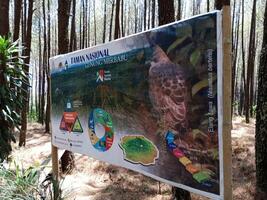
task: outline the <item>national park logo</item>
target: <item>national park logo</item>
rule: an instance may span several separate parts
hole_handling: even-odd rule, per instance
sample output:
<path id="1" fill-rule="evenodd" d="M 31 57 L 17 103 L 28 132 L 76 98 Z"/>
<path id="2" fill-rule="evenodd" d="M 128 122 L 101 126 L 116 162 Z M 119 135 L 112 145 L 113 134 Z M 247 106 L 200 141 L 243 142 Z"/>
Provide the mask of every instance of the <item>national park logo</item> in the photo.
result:
<path id="1" fill-rule="evenodd" d="M 96 76 L 97 77 L 96 82 L 99 83 L 106 81 L 110 81 L 111 79 L 111 75 L 110 71 L 102 69 L 101 69 L 97 71 Z"/>

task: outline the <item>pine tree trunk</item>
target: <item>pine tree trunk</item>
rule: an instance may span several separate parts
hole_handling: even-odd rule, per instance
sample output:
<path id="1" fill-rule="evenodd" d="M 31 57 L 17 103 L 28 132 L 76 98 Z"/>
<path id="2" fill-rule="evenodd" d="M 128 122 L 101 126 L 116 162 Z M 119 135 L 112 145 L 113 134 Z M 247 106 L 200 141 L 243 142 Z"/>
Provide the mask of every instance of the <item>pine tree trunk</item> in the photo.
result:
<path id="1" fill-rule="evenodd" d="M 50 89 L 50 71 L 49 60 L 51 52 L 51 31 L 50 26 L 51 28 L 50 15 L 50 1 L 47 1 L 48 15 L 47 22 L 48 20 L 47 28 L 48 26 L 47 39 L 47 69 L 46 73 L 47 85 L 47 96 L 46 113 L 45 128 L 45 132 L 48 133 L 50 132 L 50 105 L 51 107 L 50 92 L 51 92 Z"/>
<path id="2" fill-rule="evenodd" d="M 124 27 L 125 29 L 124 24 L 124 0 L 121 0 L 121 37 L 124 37 L 125 34 Z"/>
<path id="3" fill-rule="evenodd" d="M 137 0 L 135 0 L 135 7 L 134 5 L 135 11 L 135 15 L 134 28 L 134 33 L 137 33 L 138 23 L 138 9 L 137 5 L 138 7 Z"/>
<path id="4" fill-rule="evenodd" d="M 232 29 L 232 103 L 234 103 L 236 99 L 235 99 L 237 92 L 234 91 L 238 91 L 237 84 L 238 81 L 235 79 L 237 79 L 236 74 L 239 74 L 235 71 L 237 71 L 237 55 L 238 51 L 239 39 L 240 15 L 234 15 L 234 13 L 239 13 L 240 11 L 240 4 L 237 10 L 236 5 L 237 7 L 236 2 L 234 2 L 233 9 Z M 234 107 L 232 105 L 232 116 L 234 112 Z"/>
<path id="5" fill-rule="evenodd" d="M 106 21 L 107 12 L 106 14 L 107 10 L 107 0 L 105 0 L 104 5 L 104 16 L 103 29 L 103 33 L 102 42 L 105 43 L 106 35 L 106 23 L 107 19 Z"/>
<path id="6" fill-rule="evenodd" d="M 42 87 L 41 81 L 42 79 L 42 52 L 41 35 L 41 18 L 39 18 L 38 21 L 38 27 L 40 31 L 38 33 L 38 42 L 39 44 L 38 49 L 39 53 L 38 60 L 39 73 L 38 78 L 38 92 L 39 96 L 38 101 L 38 122 L 41 123 L 42 123 L 41 108 L 41 103 Z"/>
<path id="7" fill-rule="evenodd" d="M 95 40 L 94 44 L 96 45 L 97 44 L 97 40 L 96 27 L 96 1 L 94 0 L 94 5 L 93 3 L 94 9 L 94 42 Z"/>
<path id="8" fill-rule="evenodd" d="M 174 1 L 172 0 L 158 0 L 159 16 L 159 25 L 163 25 L 174 21 L 175 20 L 174 15 L 175 17 L 174 10 Z M 191 197 L 189 192 L 180 188 L 172 187 L 172 190 L 174 199 L 179 200 L 191 200 Z"/>
<path id="9" fill-rule="evenodd" d="M 114 35 L 114 39 L 116 39 L 120 37 L 120 0 L 116 0 L 116 5 L 115 20 L 115 28 Z"/>
<path id="10" fill-rule="evenodd" d="M 77 46 L 76 33 L 76 26 L 75 28 L 76 22 L 75 23 L 76 15 L 76 0 L 73 0 L 72 3 L 72 15 L 71 26 L 70 47 L 70 51 L 73 51 L 77 50 Z"/>
<path id="11" fill-rule="evenodd" d="M 171 22 L 175 21 L 174 14 L 174 4 L 173 0 L 158 0 L 158 13 L 159 21 L 159 25 L 163 25 L 167 23 L 171 23 Z"/>
<path id="12" fill-rule="evenodd" d="M 14 30 L 13 41 L 15 41 L 19 38 L 20 22 L 21 14 L 22 0 L 15 0 L 14 3 Z M 1 21 L 0 23 L 1 25 Z"/>
<path id="13" fill-rule="evenodd" d="M 58 53 L 61 54 L 67 53 L 69 49 L 68 28 L 69 22 L 69 17 L 71 1 L 69 0 L 58 0 Z"/>
<path id="14" fill-rule="evenodd" d="M 221 10 L 224 5 L 230 5 L 230 0 L 215 0 L 215 2 L 213 3 L 215 3 L 214 7 L 218 10 Z"/>
<path id="15" fill-rule="evenodd" d="M 145 31 L 147 27 L 146 26 L 147 22 L 146 24 L 147 20 L 147 0 L 144 0 L 144 29 Z"/>
<path id="16" fill-rule="evenodd" d="M 243 103 L 244 101 L 244 106 L 242 105 L 241 105 L 245 110 L 245 114 L 247 109 L 246 104 L 247 100 L 246 96 L 247 98 L 246 89 L 247 85 L 246 74 L 246 68 L 245 63 L 246 65 L 245 56 L 245 50 L 244 39 L 245 41 L 244 34 L 244 0 L 242 0 L 242 16 L 241 33 L 241 45 L 242 61 L 242 73 L 243 85 L 244 89 L 243 87 L 244 94 L 242 98 L 242 101 L 239 101 Z M 244 96 L 244 100 L 243 99 Z"/>
<path id="17" fill-rule="evenodd" d="M 45 89 L 45 84 L 47 73 L 46 75 L 47 69 L 47 62 L 48 58 L 47 53 L 47 31 L 46 14 L 45 0 L 43 0 L 42 4 L 43 18 L 43 50 L 43 66 L 43 89 Z M 42 98 L 42 111 L 44 114 L 45 100 L 45 91 L 43 91 Z M 43 116 L 42 119 L 42 125 L 44 121 L 45 121 Z M 49 127 L 44 127 L 47 128 Z"/>
<path id="18" fill-rule="evenodd" d="M 253 104 L 253 97 L 254 91 L 253 93 L 254 87 L 254 70 L 255 66 L 256 48 L 256 5 L 256 0 L 253 0 L 253 6 L 251 18 L 250 37 L 249 43 L 248 56 L 248 60 L 247 64 L 248 68 L 247 73 L 247 87 L 248 103 L 247 101 L 248 109 L 246 115 L 246 121 L 249 122 L 249 117 L 252 116 Z"/>
<path id="19" fill-rule="evenodd" d="M 157 0 L 152 0 L 152 23 L 151 21 L 152 25 L 152 28 L 156 27 L 155 26 L 155 14 L 156 6 L 156 2 L 155 1 Z"/>
<path id="20" fill-rule="evenodd" d="M 261 54 L 260 59 L 258 79 L 258 99 L 256 113 L 256 134 L 255 141 L 256 173 L 256 177 L 257 181 L 256 182 L 258 194 L 255 199 L 259 200 L 263 200 L 267 199 L 267 144 L 267 104 L 267 48 L 267 1 L 265 5 L 264 23 L 263 38 Z"/>
<path id="21" fill-rule="evenodd" d="M 181 0 L 178 0 L 178 5 L 177 16 L 177 20 L 180 20 L 181 18 Z"/>
<path id="22" fill-rule="evenodd" d="M 0 0 L 0 35 L 3 36 L 7 36 L 9 32 L 9 0 Z"/>
<path id="23" fill-rule="evenodd" d="M 26 64 L 23 68 L 25 74 L 29 74 L 29 66 L 28 66 L 30 62 L 31 43 L 32 35 L 32 24 L 33 8 L 33 4 L 34 0 L 28 0 L 28 9 L 27 28 L 25 34 L 25 56 L 26 56 L 25 60 L 25 64 Z M 22 87 L 24 92 L 24 99 L 25 97 L 23 104 L 24 106 L 22 110 L 21 124 L 22 124 L 19 137 L 19 146 L 25 146 L 26 142 L 27 122 L 27 113 L 29 109 L 29 96 L 28 92 L 29 78 L 30 77 L 26 78 L 26 83 L 22 83 Z"/>
<path id="24" fill-rule="evenodd" d="M 114 12 L 115 0 L 112 1 L 112 7 L 111 14 L 110 23 L 109 36 L 109 40 L 110 42 L 112 38 L 112 34 L 113 20 Z"/>
<path id="25" fill-rule="evenodd" d="M 70 8 L 71 0 L 58 0 L 58 53 L 61 54 L 67 53 L 69 49 L 68 30 Z M 69 151 L 65 151 L 62 157 L 61 158 L 61 162 L 62 172 L 64 173 L 68 171 L 69 170 L 73 169 L 74 165 L 74 155 L 73 153 Z"/>

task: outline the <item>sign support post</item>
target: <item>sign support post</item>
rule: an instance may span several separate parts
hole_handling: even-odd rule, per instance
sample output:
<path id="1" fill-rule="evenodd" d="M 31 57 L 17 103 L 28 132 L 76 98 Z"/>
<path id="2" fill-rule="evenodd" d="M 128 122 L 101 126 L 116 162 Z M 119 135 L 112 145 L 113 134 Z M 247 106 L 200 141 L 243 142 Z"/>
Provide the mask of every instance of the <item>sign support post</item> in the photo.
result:
<path id="1" fill-rule="evenodd" d="M 52 168 L 53 178 L 56 180 L 58 180 L 59 176 L 59 172 L 58 157 L 58 148 L 52 144 L 51 146 L 52 162 Z"/>
<path id="2" fill-rule="evenodd" d="M 51 141 L 51 151 L 52 167 L 52 175 L 54 180 L 58 181 L 59 177 L 59 169 L 58 152 L 58 148 L 56 146 L 55 147 Z M 50 94 L 51 94 L 51 78 L 49 78 L 49 83 L 47 84 L 50 84 Z M 52 130 L 51 121 L 50 122 L 50 130 Z M 50 96 L 50 102 L 52 102 L 52 98 L 51 95 Z M 50 113 L 53 113 L 51 112 L 52 110 L 51 105 L 50 107 Z M 53 136 L 51 132 L 51 134 L 51 140 L 52 142 L 52 138 Z M 51 63 L 50 64 L 51 66 Z"/>
<path id="3" fill-rule="evenodd" d="M 223 140 L 223 162 L 224 178 L 223 176 L 224 182 L 224 189 L 223 194 L 225 200 L 232 200 L 232 160 L 231 137 L 231 128 L 232 124 L 231 109 L 232 104 L 231 99 L 231 86 L 232 82 L 231 57 L 231 18 L 230 5 L 224 5 L 222 11 L 222 19 L 223 41 L 223 130 L 222 134 Z"/>

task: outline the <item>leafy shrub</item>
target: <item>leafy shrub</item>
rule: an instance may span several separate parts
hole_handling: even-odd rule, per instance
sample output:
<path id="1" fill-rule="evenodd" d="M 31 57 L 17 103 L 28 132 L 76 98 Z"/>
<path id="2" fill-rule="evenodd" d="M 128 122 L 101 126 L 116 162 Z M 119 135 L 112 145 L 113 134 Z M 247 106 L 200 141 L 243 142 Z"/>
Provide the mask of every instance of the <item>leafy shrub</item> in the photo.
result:
<path id="1" fill-rule="evenodd" d="M 18 42 L 11 42 L 10 39 L 6 39 L 0 36 L 0 125 L 0 162 L 7 158 L 11 151 L 11 141 L 15 142 L 14 131 L 14 127 L 17 127 L 19 130 L 20 120 L 20 115 L 22 107 L 22 103 L 23 93 L 27 92 L 22 87 L 22 82 L 26 82 L 27 75 L 24 73 L 23 68 L 25 66 L 23 58 L 21 54 L 23 47 L 19 46 Z"/>
<path id="2" fill-rule="evenodd" d="M 31 167 L 25 170 L 21 168 L 17 165 L 15 163 L 15 169 L 6 169 L 5 167 L 1 166 L 0 167 L 0 199 L 4 200 L 17 199 L 29 200 L 38 199 L 38 172 L 36 168 Z"/>
<path id="3" fill-rule="evenodd" d="M 40 181 L 40 175 L 42 171 L 43 167 L 30 167 L 25 169 L 21 167 L 14 162 L 14 167 L 10 165 L 7 168 L 0 164 L 0 199 L 3 200 L 60 200 L 64 200 L 63 193 L 61 188 L 64 178 L 60 181 L 54 180 L 51 174 L 47 176 L 44 181 Z"/>

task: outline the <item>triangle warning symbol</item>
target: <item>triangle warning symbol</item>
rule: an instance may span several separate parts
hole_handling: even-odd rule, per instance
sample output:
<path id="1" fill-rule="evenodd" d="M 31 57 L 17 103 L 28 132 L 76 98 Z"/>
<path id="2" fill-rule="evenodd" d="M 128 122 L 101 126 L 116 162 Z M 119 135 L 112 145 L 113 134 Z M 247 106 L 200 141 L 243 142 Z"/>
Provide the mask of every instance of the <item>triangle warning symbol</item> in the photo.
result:
<path id="1" fill-rule="evenodd" d="M 65 121 L 65 120 L 63 115 L 60 123 L 60 129 L 63 130 L 67 131 L 68 129 L 67 130 L 67 125 Z"/>
<path id="2" fill-rule="evenodd" d="M 72 132 L 78 132 L 82 133 L 83 131 L 81 124 L 78 117 L 77 117 L 72 129 Z"/>

